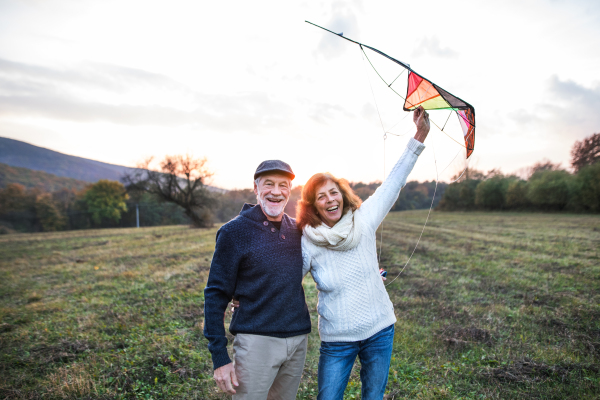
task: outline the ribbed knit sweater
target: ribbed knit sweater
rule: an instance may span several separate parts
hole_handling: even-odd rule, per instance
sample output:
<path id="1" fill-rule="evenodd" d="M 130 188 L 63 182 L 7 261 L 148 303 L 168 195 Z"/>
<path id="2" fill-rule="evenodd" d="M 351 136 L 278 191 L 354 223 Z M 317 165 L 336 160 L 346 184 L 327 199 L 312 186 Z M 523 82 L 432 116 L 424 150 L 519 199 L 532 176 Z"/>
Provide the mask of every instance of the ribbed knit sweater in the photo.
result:
<path id="1" fill-rule="evenodd" d="M 205 315 L 204 335 L 209 341 L 208 349 L 211 352 L 214 370 L 231 362 L 226 348 L 228 340 L 225 335 L 224 320 L 224 313 L 231 298 L 239 299 L 239 308 L 234 312 L 229 329 L 232 334 L 242 333 L 283 338 L 306 334 L 311 331 L 311 323 L 302 283 L 303 276 L 302 272 L 301 233 L 296 226 L 295 220 L 284 214 L 280 229 L 275 228 L 272 222 L 268 221 L 260 206 L 245 204 L 239 216 L 222 226 L 217 233 L 216 246 L 206 287 L 204 291 L 205 301 L 204 311 Z"/>
<path id="2" fill-rule="evenodd" d="M 393 306 L 381 278 L 377 259 L 376 238 L 375 232 L 397 199 L 401 190 L 425 146 L 413 138 L 408 143 L 406 149 L 382 185 L 355 212 L 362 221 L 362 234 L 359 244 L 350 250 L 338 251 L 315 245 L 304 234 L 302 238 L 303 274 L 311 272 L 318 290 L 318 310 L 319 318 L 318 327 L 321 340 L 328 342 L 352 342 L 367 339 L 383 329 L 396 322 Z"/>

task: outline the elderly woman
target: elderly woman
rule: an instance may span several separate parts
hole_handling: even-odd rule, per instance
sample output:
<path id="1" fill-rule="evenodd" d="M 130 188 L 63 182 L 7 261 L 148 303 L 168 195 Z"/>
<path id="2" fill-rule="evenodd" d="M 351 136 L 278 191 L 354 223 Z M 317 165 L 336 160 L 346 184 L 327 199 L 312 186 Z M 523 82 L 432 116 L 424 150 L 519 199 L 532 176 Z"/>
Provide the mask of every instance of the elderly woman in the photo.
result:
<path id="1" fill-rule="evenodd" d="M 423 108 L 414 110 L 413 119 L 417 127 L 417 133 L 409 142 L 406 149 L 386 179 L 373 195 L 363 203 L 353 192 L 346 180 L 338 179 L 327 173 L 320 173 L 312 176 L 304 187 L 298 207 L 297 226 L 303 230 L 302 247 L 305 274 L 310 271 L 318 289 L 318 326 L 321 342 L 318 370 L 318 400 L 342 399 L 355 359 L 359 357 L 361 365 L 362 400 L 383 399 L 387 382 L 393 344 L 395 316 L 394 309 L 380 276 L 376 250 L 376 230 L 397 199 L 399 194 L 424 147 L 423 143 L 429 132 L 429 115 Z"/>

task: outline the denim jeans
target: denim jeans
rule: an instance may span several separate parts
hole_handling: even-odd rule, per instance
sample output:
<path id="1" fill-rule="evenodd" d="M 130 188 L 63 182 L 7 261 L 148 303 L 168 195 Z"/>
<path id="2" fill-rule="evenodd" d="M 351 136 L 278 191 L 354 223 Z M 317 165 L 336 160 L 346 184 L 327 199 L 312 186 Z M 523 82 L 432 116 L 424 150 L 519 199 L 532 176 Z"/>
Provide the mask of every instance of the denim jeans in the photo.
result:
<path id="1" fill-rule="evenodd" d="M 355 360 L 358 355 L 361 365 L 360 376 L 362 385 L 361 400 L 382 400 L 387 383 L 392 353 L 394 332 L 394 324 L 368 338 L 357 342 L 321 342 L 318 370 L 318 400 L 343 400 L 343 396 Z"/>

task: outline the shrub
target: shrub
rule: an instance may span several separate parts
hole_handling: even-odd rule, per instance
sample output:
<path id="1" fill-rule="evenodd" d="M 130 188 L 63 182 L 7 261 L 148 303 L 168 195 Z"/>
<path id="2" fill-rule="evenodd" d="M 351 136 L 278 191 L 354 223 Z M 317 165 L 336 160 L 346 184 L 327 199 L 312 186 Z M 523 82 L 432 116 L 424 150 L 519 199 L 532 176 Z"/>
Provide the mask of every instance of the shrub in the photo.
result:
<path id="1" fill-rule="evenodd" d="M 542 170 L 534 173 L 529 180 L 527 187 L 527 197 L 536 208 L 543 210 L 563 210 L 569 202 L 569 201 L 573 176 L 566 171 L 558 170 Z"/>
<path id="2" fill-rule="evenodd" d="M 34 189 L 26 190 L 24 186 L 19 184 L 9 184 L 6 188 L 0 189 L 0 219 L 4 224 L 17 231 L 22 232 L 31 231 L 36 229 L 35 199 L 40 190 Z"/>
<path id="3" fill-rule="evenodd" d="M 582 206 L 586 210 L 596 212 L 600 212 L 600 162 L 595 163 L 595 164 L 583 167 L 579 171 L 576 176 L 577 192 L 577 204 Z"/>
<path id="4" fill-rule="evenodd" d="M 47 232 L 61 230 L 65 228 L 66 222 L 65 218 L 61 213 L 55 204 L 50 194 L 46 193 L 37 196 L 35 204 L 35 210 L 36 216 L 41 226 L 41 230 Z"/>
<path id="5" fill-rule="evenodd" d="M 105 221 L 109 221 L 116 224 L 121 218 L 121 213 L 127 210 L 126 203 L 128 196 L 123 185 L 116 181 L 100 180 L 89 187 L 82 198 L 88 210 L 91 214 L 92 221 L 98 225 Z"/>
<path id="6" fill-rule="evenodd" d="M 506 207 L 509 209 L 513 209 L 518 210 L 525 209 L 531 205 L 527 197 L 527 182 L 522 180 L 515 180 L 510 183 L 507 188 L 505 200 Z"/>
<path id="7" fill-rule="evenodd" d="M 475 205 L 486 210 L 500 210 L 505 208 L 506 200 L 506 194 L 508 186 L 515 178 L 505 178 L 501 176 L 495 176 L 482 182 L 475 188 Z"/>
<path id="8" fill-rule="evenodd" d="M 466 180 L 464 181 L 458 182 L 448 185 L 440 202 L 436 209 L 444 211 L 469 210 L 473 210 L 475 206 L 475 190 L 477 186 L 481 181 L 477 180 Z"/>

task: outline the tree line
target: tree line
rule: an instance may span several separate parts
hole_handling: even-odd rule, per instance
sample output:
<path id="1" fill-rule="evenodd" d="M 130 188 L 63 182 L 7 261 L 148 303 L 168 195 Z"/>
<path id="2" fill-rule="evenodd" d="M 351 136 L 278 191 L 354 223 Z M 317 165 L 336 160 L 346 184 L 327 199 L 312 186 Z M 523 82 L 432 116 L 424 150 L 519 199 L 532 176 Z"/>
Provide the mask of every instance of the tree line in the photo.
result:
<path id="1" fill-rule="evenodd" d="M 151 159 L 143 161 L 137 170 L 123 177 L 121 182 L 102 180 L 79 189 L 72 188 L 49 191 L 40 186 L 28 189 L 19 184 L 13 183 L 0 190 L 0 233 L 54 231 L 78 229 L 128 227 L 141 226 L 188 224 L 197 227 L 210 227 L 216 222 L 225 222 L 237 216 L 244 203 L 256 203 L 256 197 L 252 189 L 214 191 L 204 183 L 213 175 L 206 166 L 206 159 L 195 159 L 189 156 L 168 156 L 160 162 L 157 169 L 150 168 Z M 407 183 L 392 211 L 429 208 L 435 188 L 435 182 L 412 182 Z M 379 187 L 380 182 L 365 183 L 360 182 L 350 184 L 361 199 L 365 200 Z M 285 211 L 293 218 L 296 214 L 296 205 L 301 196 L 302 186 L 294 186 Z M 439 183 L 433 205 L 440 201 L 446 184 Z"/>
<path id="2" fill-rule="evenodd" d="M 600 133 L 595 134 L 575 143 L 571 152 L 571 165 L 573 172 L 568 171 L 560 166 L 549 161 L 538 162 L 526 170 L 525 176 L 505 175 L 495 169 L 484 173 L 480 171 L 467 168 L 461 176 L 453 177 L 458 181 L 448 186 L 437 208 L 444 211 L 497 210 L 520 210 L 545 211 L 600 212 Z"/>
<path id="3" fill-rule="evenodd" d="M 215 191 L 205 184 L 213 174 L 207 167 L 207 160 L 184 156 L 166 156 L 155 170 L 150 168 L 151 158 L 140 164 L 138 169 L 123 177 L 121 182 L 102 180 L 79 189 L 63 189 L 50 192 L 41 187 L 29 188 L 13 183 L 0 190 L 0 233 L 51 231 L 78 229 L 136 226 L 137 222 L 142 226 L 189 224 L 195 227 L 210 227 L 216 222 L 225 222 L 235 217 L 245 203 L 256 203 L 256 198 L 252 189 Z M 484 172 L 468 168 L 450 184 L 430 182 L 408 182 L 391 210 L 398 211 L 429 208 L 432 204 L 436 209 L 448 211 L 465 210 L 522 210 L 600 212 L 600 134 L 595 134 L 572 146 L 572 173 L 551 162 L 539 162 L 529 168 L 525 178 L 514 175 L 504 175 L 498 170 Z M 350 184 L 363 201 L 374 193 L 382 182 L 363 183 L 359 182 Z M 286 212 L 294 218 L 302 186 L 292 188 Z"/>
<path id="4" fill-rule="evenodd" d="M 154 197 L 144 194 L 130 196 L 123 185 L 118 181 L 101 180 L 80 190 L 64 188 L 53 192 L 48 192 L 39 187 L 26 189 L 23 185 L 14 183 L 0 190 L 0 233 L 25 232 L 42 232 L 81 229 L 119 227 L 130 227 L 136 225 L 136 204 L 139 210 L 140 226 L 150 226 L 189 223 L 180 209 L 174 205 L 157 201 Z"/>

